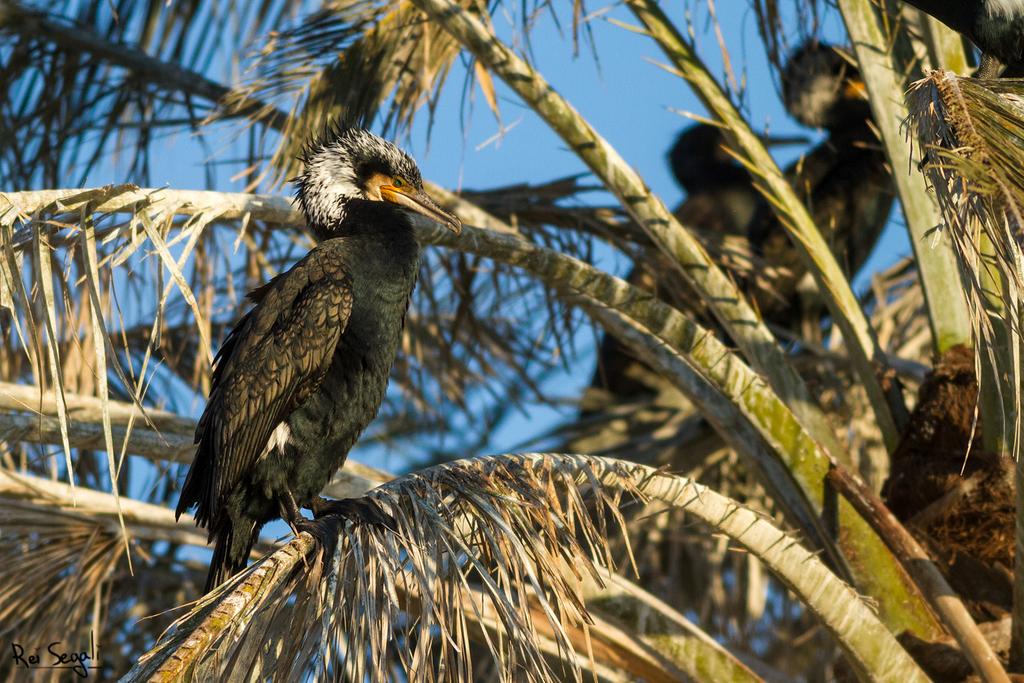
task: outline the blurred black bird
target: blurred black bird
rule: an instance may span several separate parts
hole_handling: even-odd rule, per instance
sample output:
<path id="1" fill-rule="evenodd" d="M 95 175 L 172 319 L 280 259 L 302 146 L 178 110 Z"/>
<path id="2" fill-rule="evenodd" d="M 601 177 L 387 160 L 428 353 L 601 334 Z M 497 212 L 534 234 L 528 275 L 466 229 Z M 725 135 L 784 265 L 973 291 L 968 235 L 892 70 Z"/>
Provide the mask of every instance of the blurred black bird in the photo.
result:
<path id="1" fill-rule="evenodd" d="M 865 261 L 887 221 L 893 202 L 892 182 L 885 157 L 872 128 L 869 103 L 858 70 L 831 46 L 820 42 L 808 42 L 788 57 L 782 75 L 783 100 L 789 114 L 803 125 L 824 129 L 826 136 L 783 172 L 848 273 L 855 273 Z M 748 294 L 770 326 L 799 332 L 803 340 L 821 334 L 824 309 L 818 303 L 816 290 L 797 286 L 808 279 L 804 263 L 772 207 L 753 186 L 750 174 L 728 151 L 729 144 L 721 128 L 701 124 L 686 129 L 676 140 L 668 156 L 672 171 L 688 196 L 675 212 L 681 223 L 696 234 L 716 261 Z M 616 455 L 681 471 L 700 471 L 702 479 L 725 481 L 742 493 L 755 473 L 730 458 L 709 457 L 721 448 L 721 439 L 676 386 L 609 334 L 602 335 L 592 382 L 582 399 L 579 420 L 563 429 L 567 451 Z M 635 256 L 629 282 L 658 296 L 724 340 L 726 335 L 666 257 L 650 248 Z M 704 562 L 706 553 L 670 533 L 644 540 L 655 573 L 664 578 L 656 563 Z M 689 601 L 698 600 L 710 587 L 698 571 L 666 589 Z M 776 137 L 765 143 L 790 142 Z M 845 575 L 844 565 L 835 569 Z"/>
<path id="2" fill-rule="evenodd" d="M 1024 67 L 1024 4 L 1018 0 L 906 0 L 907 4 L 926 12 L 972 41 L 982 51 L 982 61 L 976 76 L 984 78 L 996 78 L 1005 65 L 1018 75 Z"/>
<path id="3" fill-rule="evenodd" d="M 744 234 L 763 198 L 752 186 L 749 174 L 728 150 L 728 142 L 719 127 L 701 123 L 688 127 L 680 133 L 668 154 L 668 160 L 674 177 L 686 194 L 686 200 L 675 210 L 675 215 L 684 225 L 697 227 L 707 233 Z M 766 138 L 766 144 L 783 144 L 790 140 Z"/>
<path id="4" fill-rule="evenodd" d="M 885 154 L 874 130 L 865 86 L 857 68 L 832 46 L 818 41 L 810 41 L 795 50 L 788 59 L 782 73 L 783 102 L 790 115 L 805 126 L 825 129 L 827 137 L 786 170 L 787 178 L 807 207 L 816 225 L 822 232 L 840 264 L 850 276 L 856 273 L 867 259 L 886 223 L 894 201 L 891 174 Z M 765 202 L 752 222 L 748 235 L 754 252 L 783 274 L 772 282 L 774 292 L 762 293 L 758 302 L 767 319 L 777 325 L 791 324 L 792 293 L 797 282 L 806 272 L 802 261 L 771 207 Z"/>
<path id="5" fill-rule="evenodd" d="M 700 123 L 684 129 L 677 138 L 668 155 L 669 164 L 677 181 L 686 193 L 686 199 L 674 213 L 684 226 L 700 229 L 703 234 L 745 234 L 763 198 L 752 186 L 749 175 L 726 150 L 726 142 L 719 128 L 713 125 Z M 651 370 L 637 361 L 631 352 L 613 336 L 607 334 L 602 337 L 592 386 L 603 388 L 619 399 L 635 398 L 651 391 Z M 631 284 L 666 298 L 684 286 L 679 276 L 673 274 L 671 268 L 663 264 L 649 262 L 636 264 L 626 278 Z M 665 282 L 666 278 L 673 278 L 671 283 Z M 590 413 L 585 409 L 584 416 Z"/>
<path id="6" fill-rule="evenodd" d="M 787 60 L 782 76 L 784 103 L 789 113 L 803 125 L 827 130 L 827 137 L 784 171 L 848 273 L 854 273 L 864 263 L 886 223 L 894 198 L 888 164 L 871 126 L 869 105 L 859 71 L 830 45 L 811 40 L 794 51 Z M 688 195 L 675 214 L 683 225 L 698 232 L 709 248 L 749 293 L 768 322 L 787 329 L 795 326 L 802 312 L 794 291 L 807 270 L 770 204 L 753 186 L 748 171 L 727 151 L 728 143 L 719 127 L 699 123 L 682 131 L 667 156 L 674 176 Z M 658 375 L 611 335 L 603 335 L 598 352 L 598 360 L 591 386 L 607 391 L 618 401 L 633 400 L 656 393 L 663 382 Z M 626 279 L 637 286 L 655 294 L 677 308 L 695 314 L 707 328 L 723 333 L 674 269 L 655 255 L 637 263 Z M 581 416 L 587 417 L 600 410 L 601 401 L 585 399 Z M 765 138 L 766 144 L 786 144 L 793 139 Z"/>
<path id="7" fill-rule="evenodd" d="M 216 355 L 211 394 L 196 431 L 197 452 L 182 489 L 175 515 L 196 505 L 196 524 L 207 528 L 215 547 L 206 586 L 207 592 L 244 568 L 262 525 L 280 516 L 296 531 L 315 528 L 298 510 L 308 506 L 317 518 L 329 512 L 380 521 L 384 513 L 353 501 L 329 501 L 319 496 L 383 401 L 418 269 L 420 249 L 415 239 L 410 212 L 421 214 L 459 233 L 460 220 L 438 207 L 423 190 L 421 175 L 412 158 L 392 144 L 364 130 L 337 126 L 309 145 L 303 155 L 304 171 L 296 180 L 298 203 L 320 243 L 295 265 L 248 295 L 256 305 L 237 323 Z"/>

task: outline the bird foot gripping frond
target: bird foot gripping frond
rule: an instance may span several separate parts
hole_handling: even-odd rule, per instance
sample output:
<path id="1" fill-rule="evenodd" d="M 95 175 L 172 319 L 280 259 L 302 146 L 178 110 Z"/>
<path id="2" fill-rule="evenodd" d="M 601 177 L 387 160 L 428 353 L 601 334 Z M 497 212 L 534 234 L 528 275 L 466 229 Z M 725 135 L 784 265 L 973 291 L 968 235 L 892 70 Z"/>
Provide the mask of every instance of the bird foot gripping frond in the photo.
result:
<path id="1" fill-rule="evenodd" d="M 396 520 L 385 511 L 377 501 L 369 497 L 351 498 L 334 500 L 318 497 L 308 506 L 314 514 L 312 521 L 301 515 L 296 508 L 293 514 L 282 513 L 297 537 L 303 533 L 308 533 L 317 543 L 325 556 L 332 556 L 336 548 L 339 536 L 347 520 L 357 525 L 369 525 L 373 527 L 384 528 L 394 533 L 398 533 Z"/>
<path id="2" fill-rule="evenodd" d="M 334 554 L 344 521 L 343 519 L 337 516 L 327 516 L 311 520 L 303 517 L 291 524 L 293 532 L 297 538 L 300 534 L 308 533 L 318 545 L 324 556 L 330 556 Z"/>
<path id="3" fill-rule="evenodd" d="M 316 521 L 328 516 L 335 516 L 358 523 L 369 524 L 384 527 L 397 533 L 397 524 L 393 517 L 385 511 L 377 501 L 370 497 L 350 498 L 335 500 L 319 497 L 312 502 L 310 509 L 313 511 Z"/>

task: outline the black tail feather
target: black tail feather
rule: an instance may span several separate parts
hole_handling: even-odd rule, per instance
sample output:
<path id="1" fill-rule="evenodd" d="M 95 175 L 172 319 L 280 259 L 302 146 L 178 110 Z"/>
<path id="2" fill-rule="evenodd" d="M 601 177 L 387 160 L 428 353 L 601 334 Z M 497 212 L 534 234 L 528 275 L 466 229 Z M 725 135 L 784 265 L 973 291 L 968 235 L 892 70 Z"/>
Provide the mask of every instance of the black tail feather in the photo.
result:
<path id="1" fill-rule="evenodd" d="M 234 528 L 228 519 L 220 525 L 212 536 L 215 544 L 204 591 L 204 595 L 246 568 L 249 555 L 253 546 L 258 538 L 260 525 L 256 524 L 251 525 L 251 530 L 245 538 L 240 537 L 236 539 Z"/>
<path id="2" fill-rule="evenodd" d="M 207 452 L 209 447 L 208 440 L 200 442 L 191 465 L 181 489 L 175 511 L 176 520 L 192 506 L 197 506 L 195 517 L 198 526 L 206 527 L 209 521 L 212 498 L 212 488 L 213 474 L 210 470 L 211 454 Z"/>

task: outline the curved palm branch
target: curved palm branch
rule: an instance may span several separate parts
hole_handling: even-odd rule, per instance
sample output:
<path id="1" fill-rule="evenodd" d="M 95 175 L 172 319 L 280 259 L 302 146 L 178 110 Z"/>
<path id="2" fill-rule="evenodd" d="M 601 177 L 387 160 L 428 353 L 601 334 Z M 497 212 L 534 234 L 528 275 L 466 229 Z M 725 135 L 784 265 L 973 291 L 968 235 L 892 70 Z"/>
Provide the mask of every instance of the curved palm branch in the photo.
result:
<path id="1" fill-rule="evenodd" d="M 569 629 L 590 621 L 578 583 L 585 578 L 602 579 L 597 567 L 613 564 L 606 541 L 621 523 L 621 496 L 681 507 L 757 555 L 801 597 L 844 648 L 861 676 L 878 680 L 928 680 L 863 600 L 794 539 L 737 503 L 689 480 L 623 461 L 582 456 L 531 454 L 455 461 L 398 479 L 369 493 L 397 520 L 397 532 L 363 526 L 332 526 L 337 545 L 323 549 L 306 533 L 203 600 L 127 675 L 126 681 L 181 676 L 188 672 L 216 675 L 235 670 L 285 675 L 303 672 L 345 672 L 358 679 L 389 680 L 390 663 L 432 678 L 447 672 L 468 681 L 467 660 L 458 654 L 468 649 L 468 612 L 484 616 L 494 624 L 488 646 L 506 681 L 518 671 L 539 682 L 582 677 L 574 658 L 562 659 L 568 673 L 551 669 L 538 634 L 547 633 L 563 654 L 575 651 Z M 307 625 L 300 632 L 270 628 L 270 614 L 278 622 Z M 303 564 L 314 566 L 312 592 Z M 290 610 L 284 609 L 293 595 L 298 600 Z M 394 638 L 394 629 L 409 635 Z"/>

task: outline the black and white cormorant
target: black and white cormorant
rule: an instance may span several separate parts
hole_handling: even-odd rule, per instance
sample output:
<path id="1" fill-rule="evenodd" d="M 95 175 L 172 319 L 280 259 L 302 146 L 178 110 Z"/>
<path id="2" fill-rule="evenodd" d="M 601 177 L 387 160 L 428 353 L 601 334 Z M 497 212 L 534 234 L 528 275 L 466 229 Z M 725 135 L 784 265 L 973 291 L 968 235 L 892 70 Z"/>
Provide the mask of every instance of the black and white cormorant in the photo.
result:
<path id="1" fill-rule="evenodd" d="M 982 51 L 982 61 L 976 75 L 985 78 L 996 78 L 1004 65 L 1018 74 L 1024 69 L 1024 0 L 905 0 L 907 4 L 922 10 L 971 40 Z"/>
<path id="2" fill-rule="evenodd" d="M 176 515 L 196 505 L 196 524 L 207 528 L 215 547 L 206 586 L 207 592 L 243 568 L 264 523 L 282 517 L 296 530 L 310 525 L 299 509 L 308 506 L 318 518 L 327 513 L 373 517 L 371 512 L 347 501 L 328 501 L 318 495 L 344 461 L 361 432 L 374 419 L 383 400 L 418 270 L 420 248 L 415 239 L 410 212 L 421 214 L 459 233 L 460 221 L 436 205 L 424 191 L 420 173 L 412 158 L 389 142 L 357 127 L 335 128 L 308 146 L 303 156 L 304 172 L 296 179 L 298 203 L 319 242 L 300 262 L 249 294 L 255 305 L 234 327 L 217 354 L 209 399 L 196 431 L 197 452 L 182 489 Z"/>

